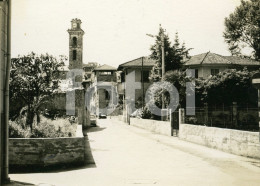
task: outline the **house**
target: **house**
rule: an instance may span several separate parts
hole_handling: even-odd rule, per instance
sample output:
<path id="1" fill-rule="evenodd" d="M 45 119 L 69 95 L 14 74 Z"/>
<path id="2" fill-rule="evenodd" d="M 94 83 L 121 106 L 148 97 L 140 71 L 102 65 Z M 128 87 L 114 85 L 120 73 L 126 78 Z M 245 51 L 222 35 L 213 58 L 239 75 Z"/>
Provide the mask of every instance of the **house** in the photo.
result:
<path id="1" fill-rule="evenodd" d="M 215 75 L 227 69 L 243 69 L 245 66 L 250 71 L 256 70 L 260 68 L 260 62 L 253 60 L 250 59 L 233 56 L 224 56 L 217 54 L 209 52 L 205 53 L 192 56 L 184 65 L 187 68 L 191 69 L 195 69 L 195 77 L 198 78 L 207 78 L 211 75 Z"/>
<path id="2" fill-rule="evenodd" d="M 131 85 L 129 85 L 125 82 L 126 78 L 126 74 L 127 75 L 132 72 L 135 72 L 135 81 L 141 83 L 141 89 L 139 89 L 135 90 L 135 103 L 138 101 L 143 101 L 144 96 L 146 91 L 151 84 L 149 80 L 150 72 L 155 64 L 155 60 L 152 59 L 148 57 L 141 57 L 124 63 L 119 65 L 118 70 L 119 77 L 118 80 L 118 89 L 119 97 L 122 99 L 131 99 L 129 98 L 125 98 L 125 91 L 127 91 L 127 89 L 131 88 Z"/>
<path id="3" fill-rule="evenodd" d="M 110 107 L 115 107 L 116 105 L 117 92 L 116 83 L 116 68 L 105 64 L 106 65 L 99 66 L 94 69 L 92 73 L 92 83 L 90 87 L 91 88 L 93 89 L 93 93 L 92 100 L 90 101 L 92 105 L 91 112 L 93 112 L 97 114 L 101 113 L 102 114 L 109 114 L 107 109 L 113 109 L 111 108 Z M 109 102 L 112 103 L 108 108 Z M 94 109 L 93 105 L 95 105 Z"/>
<path id="4" fill-rule="evenodd" d="M 83 64 L 84 78 L 82 78 L 86 81 L 91 81 L 92 75 L 92 71 L 93 73 L 94 69 L 98 67 L 100 65 L 96 62 L 90 62 L 86 64 Z"/>
<path id="5" fill-rule="evenodd" d="M 61 80 L 66 80 L 67 76 L 67 74 L 69 71 L 69 70 L 68 66 L 61 66 L 63 67 L 59 67 L 56 71 L 53 72 L 53 76 L 56 78 L 60 79 Z"/>

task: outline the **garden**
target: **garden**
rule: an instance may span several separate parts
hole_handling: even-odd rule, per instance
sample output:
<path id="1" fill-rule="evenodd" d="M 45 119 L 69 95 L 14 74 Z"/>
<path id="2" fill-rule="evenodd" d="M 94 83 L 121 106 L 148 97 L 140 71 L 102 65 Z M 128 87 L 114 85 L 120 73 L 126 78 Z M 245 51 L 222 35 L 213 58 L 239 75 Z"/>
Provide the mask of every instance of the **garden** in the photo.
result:
<path id="1" fill-rule="evenodd" d="M 12 61 L 10 76 L 10 107 L 9 138 L 46 138 L 69 137 L 75 137 L 77 128 L 77 118 L 73 116 L 66 116 L 64 112 L 60 112 L 52 108 L 48 107 L 48 105 L 53 105 L 53 96 L 59 92 L 59 86 L 60 80 L 57 72 L 64 66 L 64 62 L 68 59 L 62 55 L 59 60 L 48 54 L 37 55 L 33 52 L 25 56 L 18 56 L 17 58 L 13 58 Z"/>

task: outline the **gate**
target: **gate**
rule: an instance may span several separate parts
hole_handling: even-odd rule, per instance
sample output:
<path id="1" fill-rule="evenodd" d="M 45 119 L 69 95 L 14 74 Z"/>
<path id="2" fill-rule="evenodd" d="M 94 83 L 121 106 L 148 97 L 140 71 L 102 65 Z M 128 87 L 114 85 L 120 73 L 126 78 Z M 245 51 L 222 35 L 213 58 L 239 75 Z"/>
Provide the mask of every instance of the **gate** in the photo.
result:
<path id="1" fill-rule="evenodd" d="M 171 127 L 171 136 L 176 136 L 176 137 L 178 136 L 179 128 L 179 112 L 180 111 L 176 110 L 175 111 L 171 113 L 171 119 L 170 117 Z"/>

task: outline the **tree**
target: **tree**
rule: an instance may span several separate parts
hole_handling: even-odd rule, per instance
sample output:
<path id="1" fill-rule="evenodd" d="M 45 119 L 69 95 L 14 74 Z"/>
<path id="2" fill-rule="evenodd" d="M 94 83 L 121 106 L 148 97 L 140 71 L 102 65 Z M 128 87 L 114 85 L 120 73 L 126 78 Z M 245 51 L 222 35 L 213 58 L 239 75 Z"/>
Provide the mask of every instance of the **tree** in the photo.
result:
<path id="1" fill-rule="evenodd" d="M 232 102 L 236 102 L 240 105 L 249 105 L 254 107 L 257 106 L 257 91 L 252 85 L 251 81 L 252 75 L 256 72 L 249 72 L 246 68 L 242 70 L 229 69 L 223 72 L 222 72 L 215 76 L 209 77 L 208 79 L 204 80 L 204 88 L 206 97 L 206 101 L 211 105 L 216 105 L 221 104 L 232 105 Z"/>
<path id="2" fill-rule="evenodd" d="M 163 78 L 163 82 L 159 84 L 153 83 L 149 88 L 147 95 L 149 98 L 149 102 L 146 103 L 146 108 L 152 110 L 154 109 L 153 101 L 157 107 L 161 109 L 162 103 L 162 95 L 164 95 L 164 100 L 163 100 L 166 106 L 167 107 L 168 107 L 171 100 L 176 103 L 177 106 L 183 108 L 186 106 L 186 83 L 189 82 L 195 81 L 195 78 L 194 78 L 187 76 L 186 71 L 178 70 L 172 70 L 174 71 L 170 71 L 166 72 L 164 77 Z M 168 85 L 173 85 L 177 90 L 178 92 L 178 99 L 179 97 L 178 101 L 175 96 L 176 96 L 175 92 L 171 92 L 173 97 L 171 97 L 169 92 L 165 89 L 168 86 L 168 90 L 171 90 L 171 86 Z M 155 119 L 160 119 L 160 116 L 157 116 L 149 113 L 148 116 L 152 116 L 154 120 Z M 197 93 L 201 92 L 196 90 L 196 94 Z M 169 84 L 165 83 L 168 82 Z M 200 98 L 200 96 L 197 97 Z"/>
<path id="3" fill-rule="evenodd" d="M 37 122 L 40 122 L 39 113 L 39 106 L 46 100 L 45 98 L 51 95 L 58 87 L 58 80 L 54 75 L 53 77 L 53 72 L 58 70 L 58 67 L 64 66 L 64 61 L 67 59 L 62 55 L 59 61 L 52 56 L 47 54 L 38 56 L 33 52 L 25 56 L 18 56 L 17 58 L 13 58 L 12 60 L 10 76 L 10 101 L 14 102 L 18 100 L 22 101 L 27 106 L 22 109 L 26 112 L 26 124 L 32 128 L 33 119 L 36 114 L 37 118 Z"/>
<path id="4" fill-rule="evenodd" d="M 175 38 L 174 43 L 172 46 L 168 35 L 164 33 L 164 29 L 160 27 L 158 35 L 156 37 L 155 44 L 151 46 L 150 50 L 152 52 L 150 56 L 152 59 L 156 60 L 156 62 L 151 72 L 150 79 L 153 81 L 159 81 L 161 78 L 162 57 L 162 48 L 161 50 L 162 42 L 162 34 L 164 34 L 164 40 L 165 60 L 165 72 L 172 70 L 180 69 L 185 59 L 189 58 L 189 52 L 192 48 L 186 49 L 185 44 L 184 42 L 181 46 L 179 40 L 178 33 L 175 34 Z"/>
<path id="5" fill-rule="evenodd" d="M 225 19 L 225 30 L 224 35 L 225 41 L 228 45 L 230 51 L 232 55 L 243 55 L 242 50 L 246 48 L 252 50 L 252 56 L 248 56 L 260 61 L 260 4 L 260 0 L 251 0 L 247 1 L 241 0 L 241 5 L 237 7 L 235 11 L 226 18 Z"/>

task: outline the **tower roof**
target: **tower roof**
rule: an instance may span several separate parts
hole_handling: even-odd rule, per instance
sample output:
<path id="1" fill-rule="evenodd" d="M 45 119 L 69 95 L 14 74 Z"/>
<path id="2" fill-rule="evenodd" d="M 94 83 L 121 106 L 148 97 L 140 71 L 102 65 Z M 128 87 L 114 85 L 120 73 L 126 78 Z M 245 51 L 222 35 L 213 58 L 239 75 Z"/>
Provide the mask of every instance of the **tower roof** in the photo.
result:
<path id="1" fill-rule="evenodd" d="M 75 18 L 70 21 L 72 22 L 77 22 L 82 23 L 80 19 L 76 18 Z"/>

